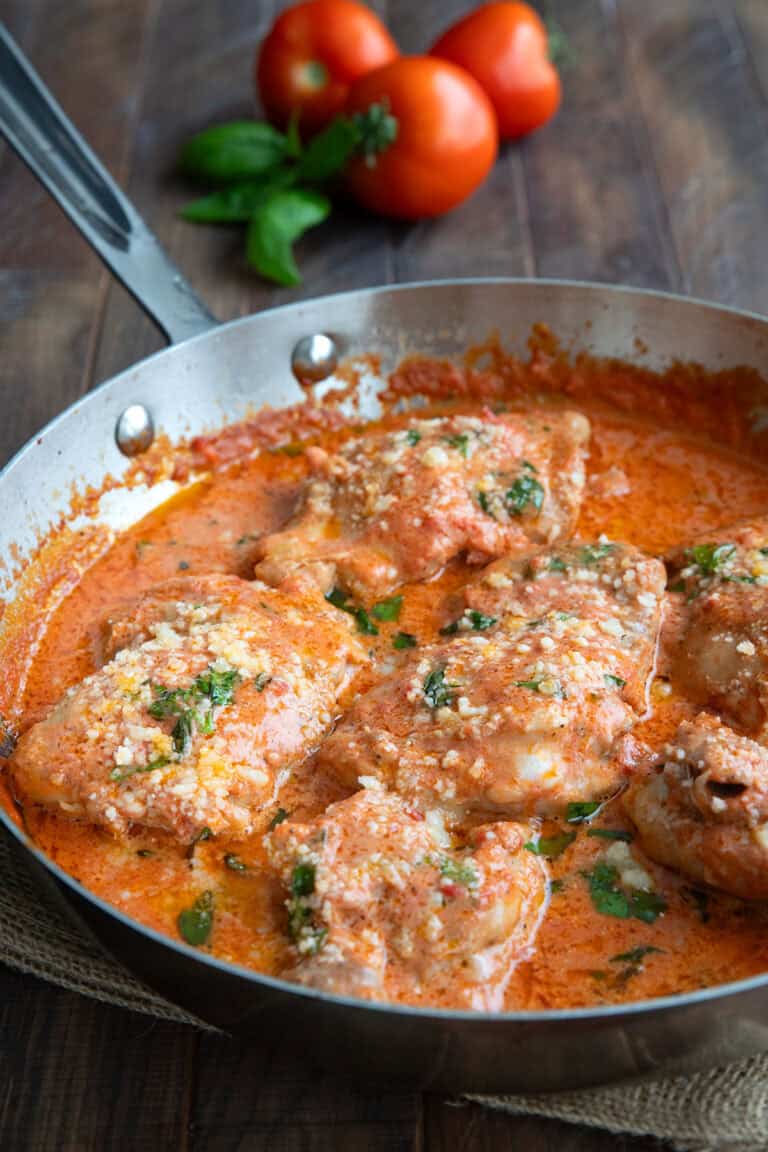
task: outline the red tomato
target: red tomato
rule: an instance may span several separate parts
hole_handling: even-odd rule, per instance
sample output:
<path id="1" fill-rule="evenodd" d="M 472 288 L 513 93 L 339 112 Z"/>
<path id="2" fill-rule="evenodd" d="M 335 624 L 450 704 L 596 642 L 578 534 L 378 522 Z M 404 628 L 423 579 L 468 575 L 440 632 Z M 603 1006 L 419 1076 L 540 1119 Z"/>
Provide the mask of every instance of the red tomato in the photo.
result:
<path id="1" fill-rule="evenodd" d="M 554 115 L 560 105 L 561 89 L 559 76 L 549 57 L 547 31 L 538 14 L 525 3 L 500 0 L 482 5 L 447 30 L 431 49 L 431 54 L 451 61 L 467 70 L 486 91 L 496 111 L 500 136 L 504 139 L 519 137 L 543 125 Z"/>
<path id="2" fill-rule="evenodd" d="M 318 131 L 343 108 L 350 84 L 360 76 L 396 58 L 399 54 L 396 44 L 376 14 L 356 0 L 306 0 L 286 10 L 279 16 L 260 48 L 256 69 L 257 87 L 268 118 L 280 128 L 286 127 L 292 114 L 297 111 L 302 132 L 306 135 Z"/>
<path id="3" fill-rule="evenodd" d="M 465 199 L 484 181 L 495 161 L 499 138 L 493 109 L 483 90 L 464 70 L 444 61 L 429 57 L 403 57 L 359 79 L 351 88 L 346 111 L 359 115 L 369 153 L 354 158 L 347 168 L 347 180 L 354 195 L 365 207 L 382 214 L 410 220 L 444 214 Z"/>

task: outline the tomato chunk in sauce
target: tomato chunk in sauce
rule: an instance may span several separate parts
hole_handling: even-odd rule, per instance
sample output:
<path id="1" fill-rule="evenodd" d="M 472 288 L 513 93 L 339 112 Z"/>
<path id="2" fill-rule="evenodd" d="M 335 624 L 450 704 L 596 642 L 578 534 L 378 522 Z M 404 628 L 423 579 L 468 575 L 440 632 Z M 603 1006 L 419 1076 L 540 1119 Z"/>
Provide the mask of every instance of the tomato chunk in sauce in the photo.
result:
<path id="1" fill-rule="evenodd" d="M 298 414 L 278 435 L 240 426 L 179 452 L 204 472 L 83 567 L 34 637 L 7 645 L 2 654 L 8 685 L 0 713 L 19 740 L 7 766 L 15 809 L 38 844 L 69 873 L 132 917 L 191 945 L 268 974 L 363 998 L 486 1010 L 559 1008 L 651 998 L 744 977 L 768 969 L 765 867 L 768 844 L 768 784 L 763 669 L 768 643 L 768 498 L 760 456 L 719 441 L 692 379 L 675 393 L 674 413 L 649 409 L 647 383 L 615 368 L 616 404 L 604 371 L 594 395 L 582 375 L 564 390 L 535 374 L 529 399 L 514 373 L 492 396 L 425 360 L 418 365 L 421 405 L 393 404 L 375 424 Z"/>

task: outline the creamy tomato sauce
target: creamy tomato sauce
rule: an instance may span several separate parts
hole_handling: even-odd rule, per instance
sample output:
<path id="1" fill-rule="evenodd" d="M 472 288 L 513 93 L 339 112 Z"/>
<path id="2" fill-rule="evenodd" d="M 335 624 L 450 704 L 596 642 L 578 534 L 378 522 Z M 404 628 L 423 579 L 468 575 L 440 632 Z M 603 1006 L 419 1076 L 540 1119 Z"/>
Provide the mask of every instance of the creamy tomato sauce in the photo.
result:
<path id="1" fill-rule="evenodd" d="M 587 822 L 543 821 L 541 836 L 565 845 L 551 862 L 552 892 L 532 956 L 518 965 L 506 989 L 508 1009 L 541 1009 L 625 1001 L 691 990 L 768 970 L 768 922 L 763 907 L 697 888 L 646 858 L 635 841 L 632 854 L 651 875 L 667 909 L 650 920 L 605 915 L 597 908 L 589 884 L 596 862 L 611 844 L 624 844 L 634 835 L 616 796 Z M 15 650 L 5 658 L 30 663 L 16 711 L 21 731 L 46 714 L 64 692 L 98 667 L 104 617 L 143 591 L 172 576 L 216 572 L 252 576 L 255 540 L 286 522 L 307 468 L 300 420 L 283 447 L 253 451 L 252 436 L 225 433 L 198 448 L 212 465 L 207 475 L 120 536 L 104 555 L 84 571 L 62 604 L 51 615 L 33 655 Z M 31 805 L 22 812 L 26 828 L 47 854 L 83 884 L 141 922 L 178 939 L 178 917 L 205 890 L 216 891 L 215 920 L 208 946 L 217 956 L 273 974 L 287 964 L 284 894 L 266 860 L 263 837 L 276 817 L 311 818 L 350 793 L 316 770 L 312 757 L 291 775 L 254 834 L 240 841 L 215 836 L 181 848 L 165 834 L 138 832 L 123 843 L 83 822 Z M 713 443 L 711 411 L 698 420 L 703 408 L 693 389 L 687 408 L 684 389 L 675 393 L 674 413 L 647 410 L 648 385 L 616 370 L 614 385 L 621 402 L 612 406 L 605 377 L 593 396 L 585 385 L 556 389 L 546 402 L 562 407 L 564 390 L 570 406 L 589 416 L 592 429 L 587 486 L 577 536 L 627 541 L 656 554 L 729 523 L 768 512 L 765 469 L 737 448 L 738 434 L 729 435 L 730 446 Z M 375 664 L 390 657 L 395 633 L 409 633 L 419 645 L 436 639 L 443 602 L 476 571 L 459 559 L 430 582 L 401 587 L 402 607 L 397 621 L 377 621 L 379 635 L 366 637 Z M 655 745 L 670 737 L 679 722 L 695 713 L 678 685 L 670 683 L 661 664 L 650 692 L 652 710 L 633 734 Z M 419 418 L 450 411 L 477 412 L 482 406 L 442 367 L 420 361 L 416 375 L 420 392 L 432 393 L 431 406 L 419 408 Z M 525 392 L 517 376 L 500 377 L 492 402 L 520 407 Z M 336 419 L 324 435 L 313 421 L 306 438 L 329 449 L 352 433 Z M 448 1007 L 457 1000 L 447 986 L 436 1001 Z M 383 422 L 401 425 L 407 417 L 394 411 Z M 371 671 L 355 681 L 358 692 Z M 400 378 L 393 390 L 407 393 Z"/>

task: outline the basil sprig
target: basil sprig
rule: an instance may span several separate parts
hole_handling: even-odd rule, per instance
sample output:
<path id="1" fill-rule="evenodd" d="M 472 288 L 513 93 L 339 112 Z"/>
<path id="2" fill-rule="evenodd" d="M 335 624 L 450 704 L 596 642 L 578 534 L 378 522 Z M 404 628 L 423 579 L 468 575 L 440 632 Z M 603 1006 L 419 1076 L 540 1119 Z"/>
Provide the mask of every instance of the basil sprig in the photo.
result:
<path id="1" fill-rule="evenodd" d="M 303 146 L 294 122 L 284 134 L 265 122 L 239 121 L 217 125 L 195 135 L 181 148 L 180 167 L 187 175 L 214 187 L 208 194 L 184 206 L 181 214 L 187 220 L 202 224 L 247 223 L 246 258 L 264 278 L 289 287 L 302 283 L 293 250 L 294 244 L 310 229 L 322 223 L 330 215 L 331 204 L 319 189 L 341 173 L 355 150 L 361 146 L 363 129 L 359 123 L 341 115 Z"/>

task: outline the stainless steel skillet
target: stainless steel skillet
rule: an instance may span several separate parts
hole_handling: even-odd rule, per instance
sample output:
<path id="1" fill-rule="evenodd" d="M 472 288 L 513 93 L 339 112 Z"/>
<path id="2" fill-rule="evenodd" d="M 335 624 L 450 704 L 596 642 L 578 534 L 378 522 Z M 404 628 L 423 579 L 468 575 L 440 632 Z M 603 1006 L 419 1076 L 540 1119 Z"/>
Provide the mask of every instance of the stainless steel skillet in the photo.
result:
<path id="1" fill-rule="evenodd" d="M 112 379 L 70 408 L 21 451 L 0 476 L 0 555 L 32 556 L 40 536 L 68 512 L 70 487 L 100 486 L 106 474 L 121 478 L 130 463 L 116 445 L 116 427 L 146 433 L 141 407 L 152 416 L 155 428 L 176 438 L 237 419 L 258 404 L 288 405 L 304 396 L 290 369 L 297 342 L 316 333 L 330 333 L 343 355 L 378 353 L 385 373 L 407 351 L 454 355 L 498 328 L 510 350 L 521 352 L 532 324 L 544 319 L 562 340 L 601 356 L 618 356 L 660 368 L 674 358 L 698 361 L 710 369 L 749 363 L 768 377 L 768 320 L 671 296 L 584 284 L 491 280 L 419 284 L 355 292 L 292 305 L 218 327 L 5 34 L 0 34 L 0 127 L 100 254 L 167 334 L 173 346 Z M 219 961 L 135 923 L 80 886 L 37 851 L 2 810 L 3 827 L 53 898 L 92 930 L 109 951 L 154 988 L 209 1022 L 259 1038 L 273 1030 L 295 1036 L 299 1051 L 314 1047 L 323 1061 L 388 1084 L 467 1091 L 535 1091 L 571 1088 L 637 1076 L 658 1076 L 768 1050 L 768 976 L 681 996 L 623 1007 L 535 1013 L 488 1014 L 422 1010 L 357 1002 L 297 987 Z M 135 492 L 122 492 L 121 516 L 140 516 Z M 14 598 L 16 578 L 0 572 L 0 596 Z M 640 357 L 635 341 L 651 350 Z"/>

